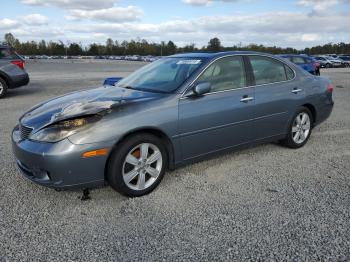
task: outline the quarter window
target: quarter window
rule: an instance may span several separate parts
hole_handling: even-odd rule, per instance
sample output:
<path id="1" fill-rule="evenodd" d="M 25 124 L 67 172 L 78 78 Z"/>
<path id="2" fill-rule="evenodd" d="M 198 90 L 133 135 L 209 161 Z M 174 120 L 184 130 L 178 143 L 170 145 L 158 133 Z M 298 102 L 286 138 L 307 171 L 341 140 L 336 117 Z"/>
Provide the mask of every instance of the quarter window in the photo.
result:
<path id="1" fill-rule="evenodd" d="M 274 59 L 268 57 L 254 56 L 249 56 L 250 60 L 253 70 L 256 85 L 259 85 L 285 81 L 287 80 L 287 76 L 286 71 L 284 64 Z"/>
<path id="2" fill-rule="evenodd" d="M 236 56 L 234 57 L 226 57 L 218 60 L 211 64 L 202 74 L 198 79 L 198 82 L 209 82 L 211 85 L 211 92 L 215 92 L 233 89 L 241 88 L 246 86 L 246 81 L 245 74 L 244 65 L 243 61 L 241 57 Z"/>
<path id="3" fill-rule="evenodd" d="M 287 78 L 288 80 L 292 80 L 294 77 L 294 72 L 289 66 L 285 65 L 285 67 Z"/>

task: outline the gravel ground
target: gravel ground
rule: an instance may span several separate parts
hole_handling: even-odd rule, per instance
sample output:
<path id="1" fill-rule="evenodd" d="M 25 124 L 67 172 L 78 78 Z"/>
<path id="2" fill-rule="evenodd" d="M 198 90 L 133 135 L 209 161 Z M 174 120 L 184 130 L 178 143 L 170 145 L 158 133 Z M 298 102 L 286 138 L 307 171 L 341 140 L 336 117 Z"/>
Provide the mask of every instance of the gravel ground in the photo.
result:
<path id="1" fill-rule="evenodd" d="M 81 261 L 96 261 L 211 260 L 317 260 L 350 261 L 350 73 L 350 69 L 326 69 L 321 73 L 330 77 L 336 86 L 334 96 L 336 104 L 332 115 L 326 122 L 316 128 L 307 145 L 299 150 L 290 150 L 275 144 L 268 144 L 228 154 L 206 161 L 184 167 L 167 173 L 159 188 L 149 195 L 141 198 L 129 199 L 118 194 L 108 187 L 90 191 L 91 200 L 81 201 L 82 191 L 67 191 L 59 192 L 33 184 L 21 177 L 15 166 L 11 150 L 10 133 L 22 113 L 33 105 L 43 100 L 78 89 L 96 87 L 107 76 L 123 76 L 139 67 L 143 63 L 131 62 L 64 62 L 60 61 L 44 62 L 31 61 L 26 65 L 31 76 L 30 86 L 11 91 L 0 103 L 0 261 Z"/>

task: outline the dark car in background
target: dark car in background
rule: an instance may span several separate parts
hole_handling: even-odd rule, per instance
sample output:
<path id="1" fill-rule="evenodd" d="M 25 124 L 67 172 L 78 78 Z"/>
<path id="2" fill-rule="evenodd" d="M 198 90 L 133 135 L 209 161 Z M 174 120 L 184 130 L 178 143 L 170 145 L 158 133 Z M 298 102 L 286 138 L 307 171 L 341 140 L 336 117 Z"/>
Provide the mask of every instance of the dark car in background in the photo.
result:
<path id="1" fill-rule="evenodd" d="M 29 84 L 29 78 L 28 74 L 25 69 L 25 60 L 19 55 L 15 52 L 13 48 L 5 45 L 0 45 L 0 99 L 6 95 L 8 89 L 20 87 Z"/>
<path id="2" fill-rule="evenodd" d="M 289 54 L 285 54 L 287 55 L 280 55 L 280 57 L 287 59 L 293 63 L 297 65 L 306 71 L 314 75 L 320 75 L 320 64 L 313 58 L 309 56 L 305 55 Z"/>
<path id="3" fill-rule="evenodd" d="M 221 53 L 201 53 L 181 54 L 162 58 L 145 66 L 123 79 L 115 78 L 116 83 L 110 82 L 100 88 L 71 93 L 36 105 L 21 117 L 12 134 L 12 144 L 18 167 L 25 177 L 38 184 L 57 188 L 94 187 L 107 183 L 119 192 L 128 196 L 141 196 L 151 192 L 161 181 L 167 168 L 172 169 L 178 166 L 205 158 L 230 149 L 235 149 L 265 142 L 279 141 L 290 148 L 300 148 L 306 144 L 311 134 L 313 127 L 327 119 L 333 108 L 332 85 L 328 79 L 314 76 L 287 60 L 267 54 L 250 52 L 223 52 Z"/>

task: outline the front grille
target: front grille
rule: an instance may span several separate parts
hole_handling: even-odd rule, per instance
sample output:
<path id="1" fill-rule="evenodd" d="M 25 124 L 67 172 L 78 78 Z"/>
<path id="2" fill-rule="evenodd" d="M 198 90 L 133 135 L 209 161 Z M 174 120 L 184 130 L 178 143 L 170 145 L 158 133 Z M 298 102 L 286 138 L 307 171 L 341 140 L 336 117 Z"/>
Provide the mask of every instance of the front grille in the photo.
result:
<path id="1" fill-rule="evenodd" d="M 19 127 L 20 132 L 20 136 L 22 140 L 28 139 L 28 138 L 33 130 L 32 128 L 24 126 L 20 124 Z"/>

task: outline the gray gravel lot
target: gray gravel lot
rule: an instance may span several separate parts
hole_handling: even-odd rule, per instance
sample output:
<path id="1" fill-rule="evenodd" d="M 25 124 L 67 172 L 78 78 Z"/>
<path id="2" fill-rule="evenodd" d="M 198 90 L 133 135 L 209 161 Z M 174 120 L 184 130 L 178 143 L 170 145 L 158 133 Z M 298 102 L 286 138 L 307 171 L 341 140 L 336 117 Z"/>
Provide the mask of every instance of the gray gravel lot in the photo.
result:
<path id="1" fill-rule="evenodd" d="M 322 74 L 330 77 L 336 86 L 334 96 L 336 104 L 332 115 L 326 122 L 316 128 L 307 145 L 299 150 L 286 149 L 276 144 L 268 144 L 232 153 L 175 170 L 167 173 L 159 188 L 149 195 L 141 198 L 129 199 L 118 194 L 109 187 L 91 190 L 91 201 L 80 201 L 81 191 L 67 191 L 59 192 L 33 184 L 22 178 L 16 168 L 11 149 L 10 135 L 21 114 L 36 103 L 74 90 L 97 87 L 107 76 L 125 76 L 143 64 L 138 62 L 90 61 L 47 61 L 37 62 L 31 61 L 26 65 L 31 77 L 30 86 L 10 91 L 5 99 L 0 101 L 0 261 L 81 261 L 123 260 L 129 261 L 178 260 L 317 260 L 350 261 L 350 69 L 335 69 L 323 70 Z"/>

